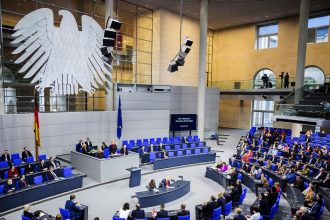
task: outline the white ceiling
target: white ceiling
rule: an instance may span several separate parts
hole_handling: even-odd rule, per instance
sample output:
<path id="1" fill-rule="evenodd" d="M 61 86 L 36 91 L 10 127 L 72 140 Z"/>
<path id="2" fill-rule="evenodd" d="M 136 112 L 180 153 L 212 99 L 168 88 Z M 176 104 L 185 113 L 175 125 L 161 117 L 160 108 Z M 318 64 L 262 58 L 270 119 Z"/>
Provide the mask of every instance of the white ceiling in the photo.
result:
<path id="1" fill-rule="evenodd" d="M 299 14 L 300 4 L 300 0 L 209 0 L 208 24 L 209 28 L 215 30 L 251 23 L 261 22 L 275 20 L 279 18 Z M 162 8 L 179 13 L 180 0 L 125 0 L 127 1 L 147 8 L 154 9 Z M 183 7 L 183 15 L 199 20 L 199 8 L 200 0 L 184 0 Z M 317 12 L 330 11 L 330 0 L 310 0 L 311 3 L 310 8 L 310 12 Z"/>

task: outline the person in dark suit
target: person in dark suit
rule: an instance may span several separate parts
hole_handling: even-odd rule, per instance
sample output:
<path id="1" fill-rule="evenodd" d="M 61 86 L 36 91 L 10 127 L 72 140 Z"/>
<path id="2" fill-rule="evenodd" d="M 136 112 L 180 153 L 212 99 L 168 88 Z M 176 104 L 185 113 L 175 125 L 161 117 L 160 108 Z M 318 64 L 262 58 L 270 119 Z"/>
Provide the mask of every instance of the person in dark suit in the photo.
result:
<path id="1" fill-rule="evenodd" d="M 23 209 L 23 216 L 29 218 L 31 220 L 36 220 L 38 219 L 37 217 L 39 216 L 33 215 L 35 214 L 30 211 L 31 205 L 27 204 L 29 205 L 25 205 Z"/>
<path id="2" fill-rule="evenodd" d="M 80 139 L 78 144 L 76 144 L 76 151 L 79 152 L 80 152 L 81 148 L 82 150 L 83 145 L 83 141 L 81 140 Z"/>
<path id="3" fill-rule="evenodd" d="M 48 179 L 49 181 L 54 180 L 58 180 L 58 178 L 54 171 L 54 169 L 52 166 L 49 168 L 49 172 L 47 173 Z"/>
<path id="4" fill-rule="evenodd" d="M 242 210 L 240 208 L 236 208 L 235 213 L 236 211 L 236 214 L 233 219 L 234 220 L 246 220 L 246 217 L 240 213 L 242 213 Z"/>
<path id="5" fill-rule="evenodd" d="M 14 192 L 16 189 L 15 184 L 14 184 L 12 179 L 10 178 L 9 178 L 6 183 L 5 188 L 5 192 L 7 193 Z"/>
<path id="6" fill-rule="evenodd" d="M 8 150 L 5 150 L 4 154 L 1 155 L 0 161 L 8 161 L 10 163 L 11 162 L 11 158 L 9 153 Z"/>
<path id="7" fill-rule="evenodd" d="M 270 209 L 267 198 L 266 197 L 264 193 L 260 193 L 259 198 L 259 206 L 260 214 L 263 216 L 268 215 L 270 210 Z"/>
<path id="8" fill-rule="evenodd" d="M 216 197 L 215 196 L 211 196 L 210 201 L 206 203 L 205 202 L 202 206 L 202 210 L 200 218 L 201 217 L 203 219 L 207 219 L 212 218 L 213 212 L 214 209 L 218 208 L 218 204 L 216 200 Z"/>
<path id="9" fill-rule="evenodd" d="M 128 152 L 126 144 L 125 146 L 124 144 L 120 150 L 120 153 L 124 155 L 128 155 Z"/>
<path id="10" fill-rule="evenodd" d="M 85 143 L 88 149 L 88 147 L 92 147 L 91 148 L 93 147 L 92 143 L 89 138 L 88 136 L 87 139 Z"/>
<path id="11" fill-rule="evenodd" d="M 65 209 L 67 209 L 70 213 L 71 220 L 72 219 L 78 219 L 81 215 L 81 211 L 79 203 L 75 202 L 75 200 L 76 196 L 73 194 L 71 195 L 70 196 L 70 200 L 67 200 L 65 204 Z"/>
<path id="12" fill-rule="evenodd" d="M 315 180 L 319 182 L 321 182 L 326 178 L 327 174 L 324 169 L 323 167 L 321 168 L 320 169 L 318 175 L 315 176 L 314 179 Z"/>
<path id="13" fill-rule="evenodd" d="M 293 185 L 292 183 L 291 186 L 295 186 L 293 187 L 298 188 L 302 193 L 305 189 L 304 183 L 301 176 L 297 176 L 296 180 Z"/>
<path id="14" fill-rule="evenodd" d="M 55 169 L 62 167 L 61 166 L 60 162 L 56 160 L 52 157 L 50 157 L 48 162 L 47 165 L 48 168 L 53 167 Z"/>
<path id="15" fill-rule="evenodd" d="M 218 202 L 218 207 L 221 207 L 221 210 L 224 210 L 226 202 L 226 200 L 222 192 L 221 191 L 218 195 L 217 204 Z"/>
<path id="16" fill-rule="evenodd" d="M 35 171 L 33 167 L 29 162 L 25 167 L 25 173 L 27 174 L 31 174 L 35 172 L 33 171 Z"/>
<path id="17" fill-rule="evenodd" d="M 28 157 L 32 157 L 32 155 L 30 151 L 29 152 L 25 146 L 23 149 L 22 155 L 22 159 L 25 163 L 27 158 Z"/>
<path id="18" fill-rule="evenodd" d="M 112 142 L 109 147 L 110 149 L 110 153 L 112 154 L 116 154 L 117 150 L 117 146 L 115 142 L 116 141 L 112 141 Z"/>
<path id="19" fill-rule="evenodd" d="M 322 182 L 322 185 L 326 187 L 329 187 L 330 185 L 330 173 L 328 173 L 326 177 Z"/>
<path id="20" fill-rule="evenodd" d="M 25 175 L 21 175 L 21 176 L 18 182 L 18 188 L 21 189 L 22 189 L 28 186 L 28 185 L 25 179 Z"/>
<path id="21" fill-rule="evenodd" d="M 186 204 L 181 203 L 183 204 L 181 204 L 181 209 L 180 210 L 177 214 L 177 218 L 179 216 L 190 216 L 190 214 L 189 210 L 186 210 Z"/>
<path id="22" fill-rule="evenodd" d="M 144 210 L 142 210 L 139 203 L 136 204 L 136 209 L 131 212 L 131 217 L 134 219 L 143 219 L 145 218 L 145 214 Z"/>
<path id="23" fill-rule="evenodd" d="M 166 178 L 162 180 L 160 185 L 162 186 L 160 187 L 167 188 L 171 185 L 170 181 L 170 177 L 168 176 L 166 176 Z"/>
<path id="24" fill-rule="evenodd" d="M 242 187 L 241 180 L 237 179 L 236 184 L 238 191 L 239 197 L 242 193 Z"/>
<path id="25" fill-rule="evenodd" d="M 39 164 L 38 165 L 38 171 L 47 171 L 48 169 L 48 167 L 44 160 L 41 160 Z"/>
<path id="26" fill-rule="evenodd" d="M 169 211 L 165 210 L 165 204 L 161 204 L 160 207 L 160 209 L 157 213 L 155 217 L 155 219 L 160 218 L 168 218 L 168 212 Z"/>
<path id="27" fill-rule="evenodd" d="M 267 197 L 268 203 L 268 204 L 271 208 L 276 202 L 278 194 L 275 187 L 273 186 L 271 189 L 271 190 Z"/>
<path id="28" fill-rule="evenodd" d="M 230 199 L 233 203 L 238 203 L 240 199 L 240 196 L 237 185 L 234 183 L 232 183 L 230 187 L 231 188 Z"/>
<path id="29" fill-rule="evenodd" d="M 323 204 L 323 195 L 319 193 L 318 193 L 316 197 L 316 200 L 312 206 L 310 211 L 310 215 L 313 219 L 317 219 L 317 217 L 319 214 Z"/>

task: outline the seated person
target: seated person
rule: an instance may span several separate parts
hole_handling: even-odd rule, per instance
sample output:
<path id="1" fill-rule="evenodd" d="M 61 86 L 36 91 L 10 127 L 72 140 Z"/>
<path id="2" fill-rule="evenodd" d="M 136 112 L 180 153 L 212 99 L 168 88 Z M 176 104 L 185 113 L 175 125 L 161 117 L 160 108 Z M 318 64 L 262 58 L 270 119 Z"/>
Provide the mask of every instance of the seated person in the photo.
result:
<path id="1" fill-rule="evenodd" d="M 252 216 L 247 216 L 247 220 L 259 220 L 260 216 L 261 216 L 259 210 L 260 209 L 256 206 L 255 205 L 252 209 Z"/>
<path id="2" fill-rule="evenodd" d="M 21 189 L 22 189 L 28 186 L 27 181 L 26 183 L 25 175 L 21 175 L 20 179 L 18 181 L 18 188 Z"/>
<path id="3" fill-rule="evenodd" d="M 25 166 L 25 173 L 28 174 L 33 174 L 35 170 L 34 170 L 33 166 L 29 163 Z"/>
<path id="4" fill-rule="evenodd" d="M 52 166 L 49 168 L 49 172 L 47 173 L 48 177 L 48 179 L 49 181 L 54 180 L 58 180 L 58 178 L 54 171 L 54 168 Z"/>
<path id="5" fill-rule="evenodd" d="M 47 165 L 44 160 L 43 161 L 42 159 L 38 165 L 38 170 L 41 171 L 47 171 L 48 169 Z"/>
<path id="6" fill-rule="evenodd" d="M 242 158 L 241 160 L 246 163 L 249 163 L 249 157 L 247 153 L 245 153 Z"/>
<path id="7" fill-rule="evenodd" d="M 81 149 L 81 153 L 88 155 L 90 154 L 88 148 L 87 150 L 87 146 L 84 142 L 83 145 Z"/>
<path id="8" fill-rule="evenodd" d="M 106 142 L 102 142 L 101 148 L 103 152 L 104 150 L 110 148 L 104 143 Z"/>
<path id="9" fill-rule="evenodd" d="M 61 214 L 57 214 L 55 217 L 55 220 L 62 220 L 62 215 Z M 95 217 L 94 220 L 96 219 Z M 99 220 L 98 218 L 97 220 Z"/>
<path id="10" fill-rule="evenodd" d="M 219 192 L 221 193 L 218 193 L 218 197 L 217 201 L 218 207 L 221 207 L 221 210 L 224 210 L 226 202 L 226 200 L 224 196 L 223 192 Z"/>
<path id="11" fill-rule="evenodd" d="M 324 202 L 323 199 L 323 195 L 319 193 L 316 196 L 316 200 L 313 204 L 311 208 L 310 213 L 309 212 L 310 216 L 314 219 L 318 219 L 317 218 L 320 212 L 321 208 L 322 207 Z"/>
<path id="12" fill-rule="evenodd" d="M 112 141 L 112 142 L 109 147 L 110 149 L 110 153 L 112 154 L 116 154 L 117 150 L 117 146 L 115 142 L 116 141 Z"/>
<path id="13" fill-rule="evenodd" d="M 187 136 L 184 136 L 182 139 L 182 143 L 188 143 L 188 139 Z"/>
<path id="14" fill-rule="evenodd" d="M 16 190 L 15 184 L 14 184 L 12 179 L 10 178 L 9 178 L 6 183 L 5 188 L 5 192 L 8 193 L 12 192 Z"/>
<path id="15" fill-rule="evenodd" d="M 250 172 L 250 168 L 249 164 L 245 164 L 243 167 L 243 170 L 248 173 Z"/>
<path id="16" fill-rule="evenodd" d="M 321 182 L 326 178 L 327 174 L 325 171 L 326 170 L 322 167 L 323 168 L 320 168 L 318 175 L 316 175 L 313 179 L 318 182 Z"/>
<path id="17" fill-rule="evenodd" d="M 322 186 L 324 186 L 329 188 L 330 186 L 330 173 L 328 173 L 326 177 L 322 182 Z"/>
<path id="18" fill-rule="evenodd" d="M 145 217 L 145 213 L 143 209 L 142 210 L 139 203 L 136 204 L 136 209 L 134 210 L 132 210 L 131 214 L 131 218 L 136 219 L 144 219 Z"/>
<path id="19" fill-rule="evenodd" d="M 308 211 L 307 207 L 301 206 L 299 210 L 298 210 L 294 216 L 294 219 L 305 220 L 310 220 L 312 219 L 308 212 Z"/>
<path id="20" fill-rule="evenodd" d="M 65 205 L 65 209 L 67 209 L 69 211 L 71 219 L 75 219 L 80 217 L 82 213 L 81 208 L 80 210 L 80 205 L 77 201 L 76 203 L 75 200 L 76 197 L 73 193 L 71 196 L 70 194 L 70 199 L 66 201 Z"/>
<path id="21" fill-rule="evenodd" d="M 31 205 L 28 204 L 24 206 L 23 211 L 23 216 L 29 218 L 31 220 L 37 220 L 39 216 L 40 212 L 33 213 L 30 211 Z"/>
<path id="22" fill-rule="evenodd" d="M 296 181 L 292 184 L 290 185 L 292 186 L 296 188 L 297 188 L 302 192 L 305 190 L 304 181 L 303 181 L 301 176 L 297 176 Z"/>
<path id="23" fill-rule="evenodd" d="M 310 172 L 310 171 L 307 165 L 305 165 L 304 164 L 303 169 L 302 171 L 296 171 L 302 175 L 307 176 L 309 176 Z"/>
<path id="24" fill-rule="evenodd" d="M 177 217 L 180 216 L 190 216 L 190 214 L 189 210 L 186 210 L 186 204 L 182 203 L 180 207 L 180 211 L 177 213 Z"/>
<path id="25" fill-rule="evenodd" d="M 227 166 L 226 162 L 222 162 L 220 167 L 218 169 L 219 172 L 226 172 L 228 169 L 228 164 Z"/>
<path id="26" fill-rule="evenodd" d="M 123 145 L 121 149 L 120 148 L 120 153 L 124 155 L 128 155 L 128 151 L 126 145 Z"/>
<path id="27" fill-rule="evenodd" d="M 54 169 L 60 168 L 61 166 L 59 161 L 53 159 L 55 158 L 51 157 L 50 156 L 48 163 L 48 169 L 51 165 Z"/>
<path id="28" fill-rule="evenodd" d="M 207 219 L 212 218 L 213 212 L 213 210 L 218 208 L 218 204 L 216 200 L 215 196 L 211 196 L 210 201 L 207 202 L 202 205 L 202 209 L 201 216 L 199 216 L 203 219 Z"/>
<path id="29" fill-rule="evenodd" d="M 240 208 L 236 208 L 235 211 L 236 215 L 234 216 L 233 220 L 246 220 L 246 217 L 240 213 L 242 213 L 242 210 Z"/>
<path id="30" fill-rule="evenodd" d="M 279 182 L 275 182 L 274 185 L 274 186 L 276 189 L 277 193 L 281 193 L 282 189 L 281 191 L 280 183 Z"/>
<path id="31" fill-rule="evenodd" d="M 258 165 L 262 166 L 263 164 L 263 158 L 261 157 L 259 157 L 258 162 L 257 160 Z"/>
<path id="32" fill-rule="evenodd" d="M 253 165 L 250 170 L 249 175 L 250 175 L 254 177 L 256 176 L 258 172 L 254 165 Z"/>
<path id="33" fill-rule="evenodd" d="M 130 203 L 124 203 L 123 208 L 122 207 L 119 211 L 119 218 L 127 219 L 130 213 L 129 204 Z"/>
<path id="34" fill-rule="evenodd" d="M 272 160 L 267 160 L 267 162 L 265 166 L 263 166 L 267 169 L 271 169 L 272 164 L 271 161 Z"/>
<path id="35" fill-rule="evenodd" d="M 84 144 L 82 140 L 79 140 L 79 142 L 76 146 L 76 151 L 79 152 L 80 152 L 81 148 L 82 150 L 83 144 Z"/>
<path id="36" fill-rule="evenodd" d="M 157 189 L 156 184 L 154 179 L 151 179 L 151 180 L 148 185 L 149 192 L 150 191 L 152 191 Z"/>
<path id="37" fill-rule="evenodd" d="M 1 161 L 8 161 L 10 163 L 11 162 L 11 158 L 9 153 L 7 149 L 3 152 L 5 153 L 1 155 L 0 160 Z"/>
<path id="38" fill-rule="evenodd" d="M 104 158 L 104 153 L 102 149 L 103 148 L 99 148 L 98 150 L 97 148 L 96 157 L 100 159 Z"/>
<path id="39" fill-rule="evenodd" d="M 269 189 L 269 183 L 267 179 L 263 173 L 261 175 L 261 180 L 260 178 L 262 185 L 263 183 L 263 187 L 267 189 Z"/>
<path id="40" fill-rule="evenodd" d="M 160 210 L 155 214 L 157 215 L 153 215 L 156 217 L 154 217 L 155 219 L 160 218 L 168 218 L 168 212 L 169 211 L 165 210 L 165 204 L 161 204 L 160 206 Z"/>
<path id="41" fill-rule="evenodd" d="M 294 183 L 296 179 L 295 169 L 291 169 L 289 173 L 288 174 L 287 173 L 285 177 L 288 182 L 290 183 Z"/>
<path id="42" fill-rule="evenodd" d="M 304 191 L 303 192 L 304 196 L 305 194 L 304 205 L 304 206 L 309 207 L 311 207 L 313 203 L 315 195 L 315 186 L 311 183 L 310 183 L 308 188 Z"/>
<path id="43" fill-rule="evenodd" d="M 162 186 L 160 187 L 167 188 L 171 185 L 170 181 L 170 177 L 168 176 L 166 176 L 166 178 L 162 180 L 160 184 Z"/>
<path id="44" fill-rule="evenodd" d="M 8 177 L 11 178 L 17 178 L 19 174 L 17 170 L 14 165 L 11 165 L 8 171 Z"/>
<path id="45" fill-rule="evenodd" d="M 23 149 L 22 155 L 22 159 L 25 163 L 27 161 L 25 160 L 29 157 L 32 157 L 32 155 L 30 151 L 29 152 L 25 146 Z"/>

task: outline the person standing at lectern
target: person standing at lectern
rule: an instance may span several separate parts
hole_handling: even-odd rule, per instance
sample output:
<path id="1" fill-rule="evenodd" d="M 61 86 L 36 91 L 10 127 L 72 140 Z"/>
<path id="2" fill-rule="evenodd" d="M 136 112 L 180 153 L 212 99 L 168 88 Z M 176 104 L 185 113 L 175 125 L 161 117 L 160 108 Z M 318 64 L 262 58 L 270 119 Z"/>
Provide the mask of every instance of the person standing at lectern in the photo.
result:
<path id="1" fill-rule="evenodd" d="M 162 180 L 161 184 L 163 188 L 168 188 L 170 185 L 170 177 L 168 176 L 166 176 L 166 178 Z"/>
<path id="2" fill-rule="evenodd" d="M 148 185 L 149 192 L 150 191 L 152 191 L 156 189 L 157 188 L 156 185 L 154 178 L 153 180 L 152 178 Z"/>

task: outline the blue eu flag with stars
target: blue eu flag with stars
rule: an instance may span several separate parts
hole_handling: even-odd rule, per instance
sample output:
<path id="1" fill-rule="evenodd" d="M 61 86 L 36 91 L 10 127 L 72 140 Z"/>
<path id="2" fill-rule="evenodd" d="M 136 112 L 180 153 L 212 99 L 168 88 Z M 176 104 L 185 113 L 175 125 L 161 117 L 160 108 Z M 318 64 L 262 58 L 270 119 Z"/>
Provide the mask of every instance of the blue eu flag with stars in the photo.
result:
<path id="1" fill-rule="evenodd" d="M 122 135 L 122 118 L 121 103 L 121 99 L 119 95 L 118 108 L 117 123 L 117 138 L 120 139 Z"/>

